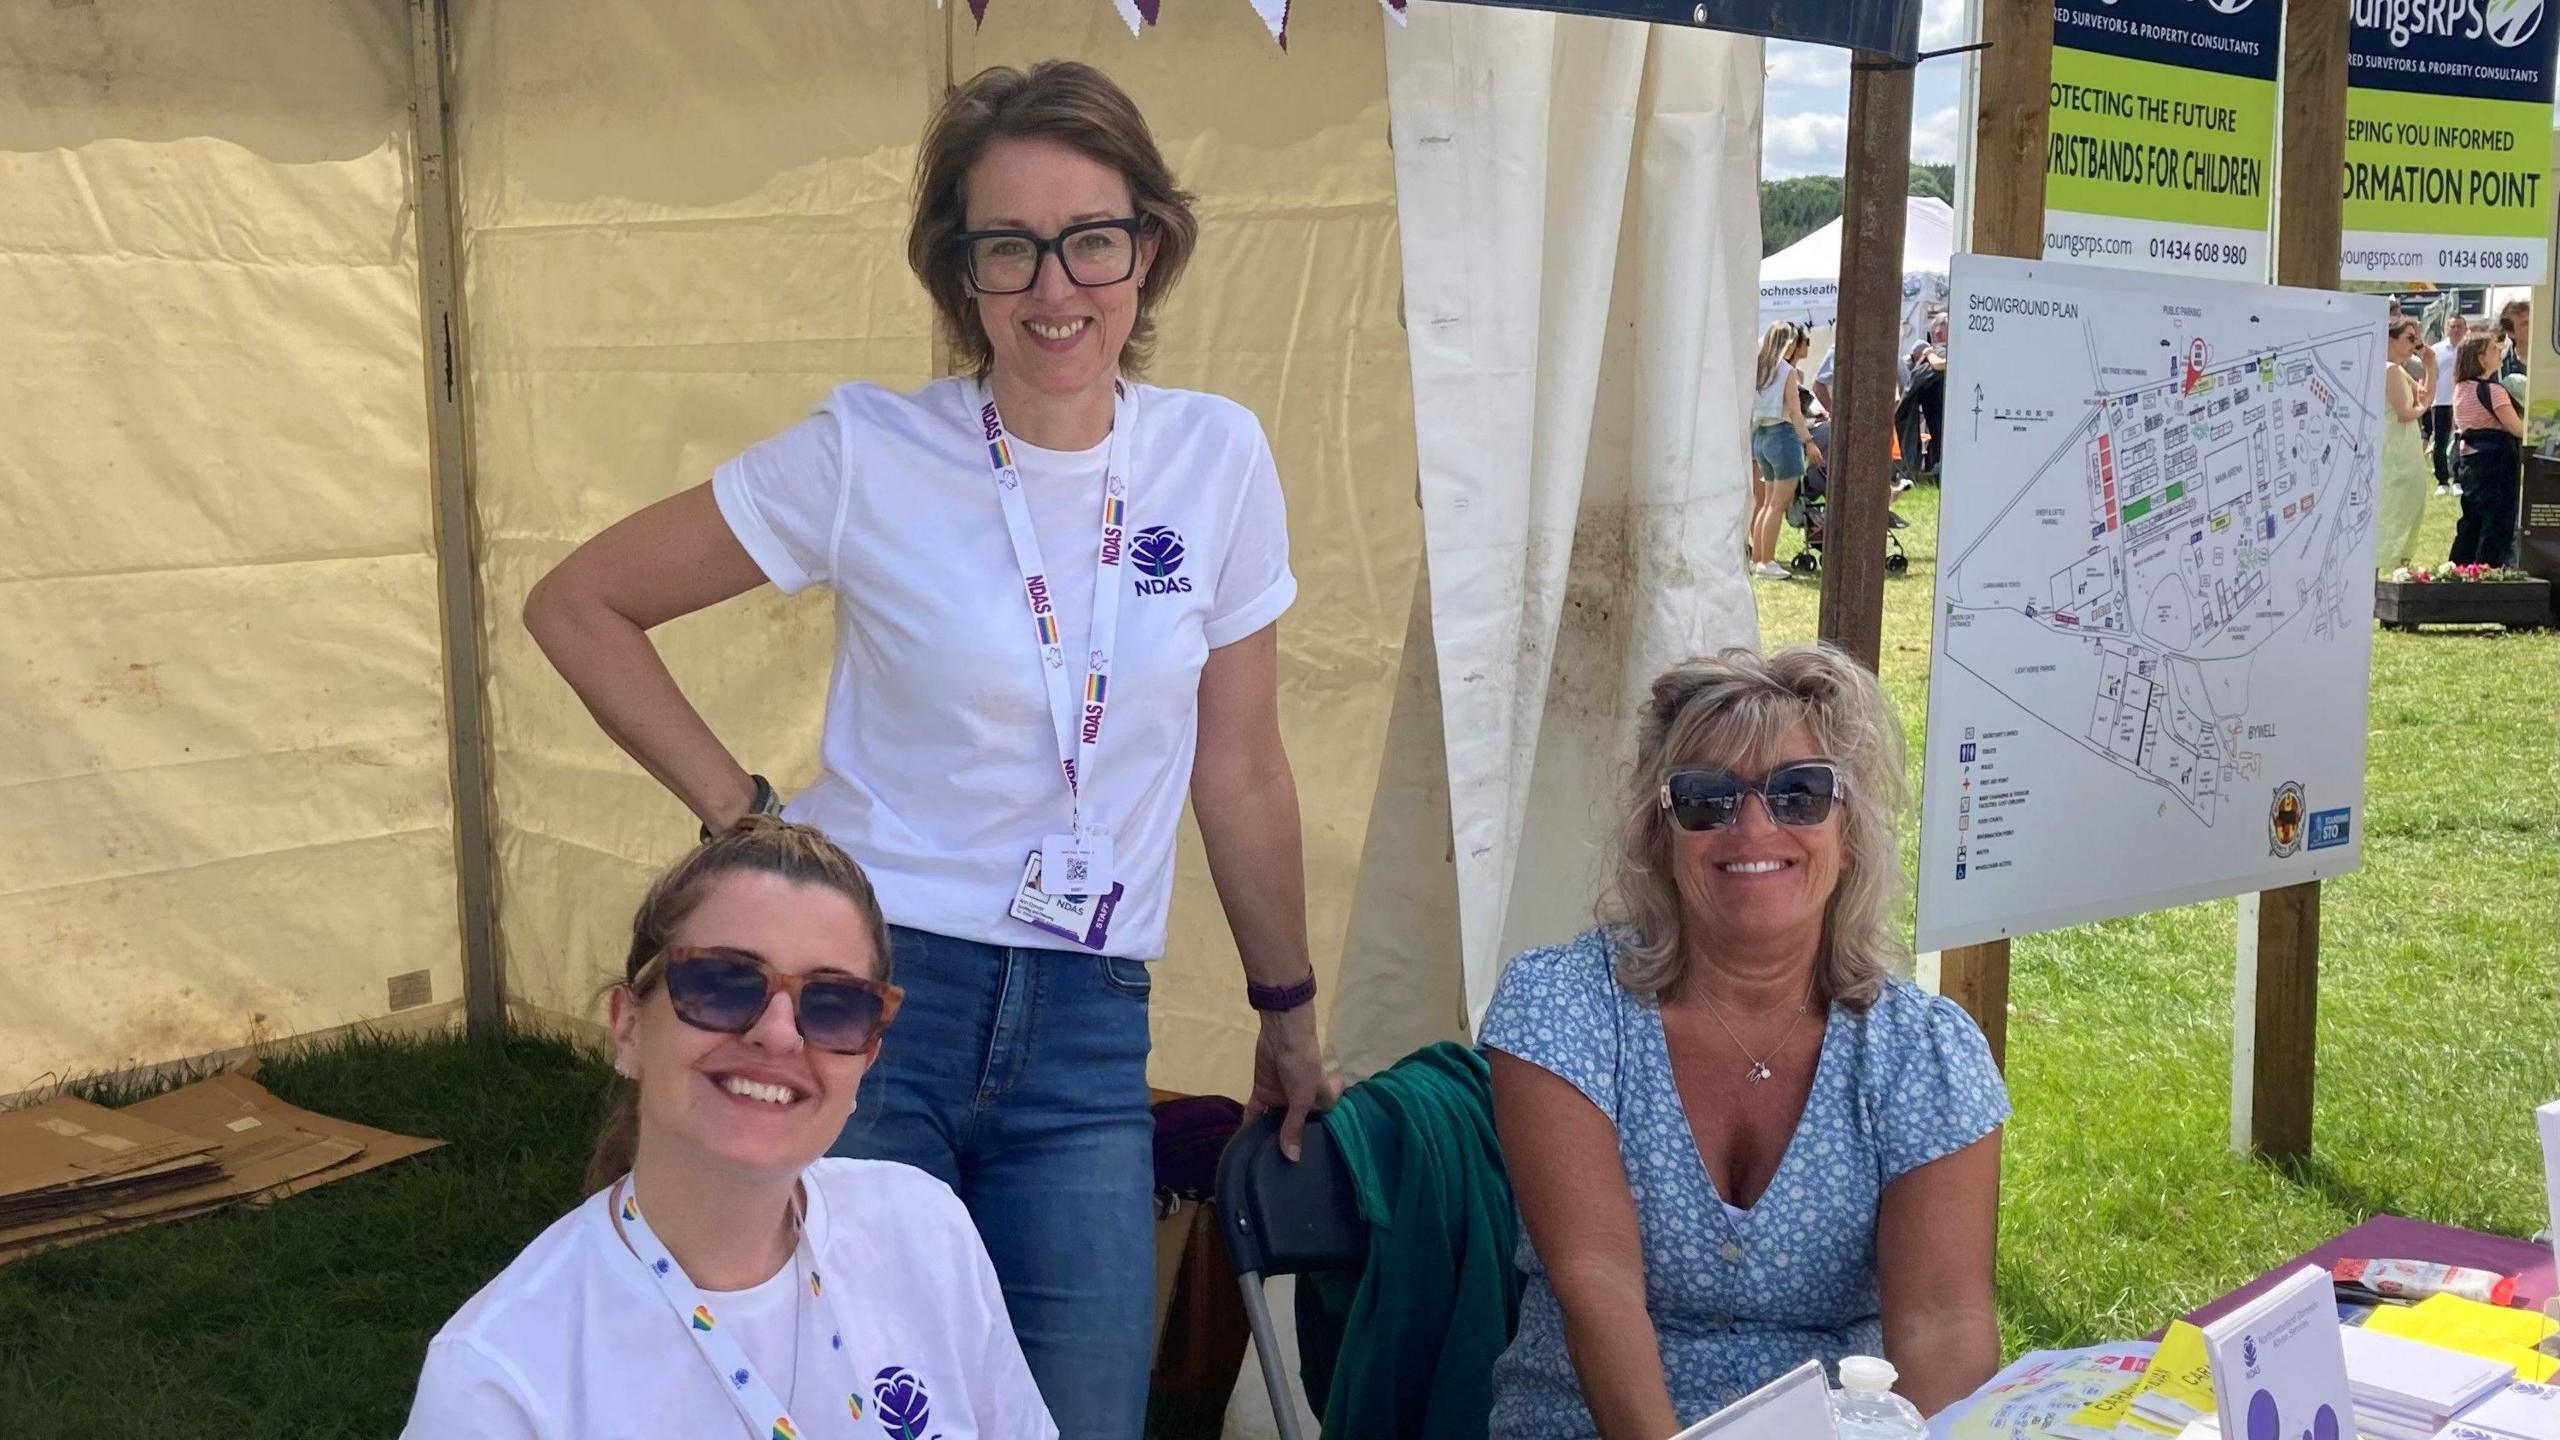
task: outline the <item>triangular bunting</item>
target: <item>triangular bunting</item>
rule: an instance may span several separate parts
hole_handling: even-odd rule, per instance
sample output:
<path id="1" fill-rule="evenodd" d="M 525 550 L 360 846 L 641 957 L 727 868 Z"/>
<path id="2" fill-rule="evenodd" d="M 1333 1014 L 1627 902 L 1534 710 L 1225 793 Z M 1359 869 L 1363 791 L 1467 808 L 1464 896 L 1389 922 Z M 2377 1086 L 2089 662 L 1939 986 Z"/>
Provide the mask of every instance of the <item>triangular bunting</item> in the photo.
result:
<path id="1" fill-rule="evenodd" d="M 1286 27 L 1290 5 L 1288 0 L 1247 0 L 1252 8 L 1263 21 L 1274 38 L 1285 51 L 1287 44 Z"/>

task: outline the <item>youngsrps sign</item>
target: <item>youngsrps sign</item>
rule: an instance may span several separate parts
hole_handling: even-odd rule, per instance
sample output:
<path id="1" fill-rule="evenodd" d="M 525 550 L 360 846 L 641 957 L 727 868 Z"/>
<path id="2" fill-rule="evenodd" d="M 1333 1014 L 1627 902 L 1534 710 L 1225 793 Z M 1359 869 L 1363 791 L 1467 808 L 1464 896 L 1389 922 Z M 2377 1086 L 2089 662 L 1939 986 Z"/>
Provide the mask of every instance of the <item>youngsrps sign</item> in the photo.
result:
<path id="1" fill-rule="evenodd" d="M 2283 0 L 2058 0 L 2050 91 L 2045 258 L 2134 269 L 2255 280 L 2266 275 Z"/>
<path id="2" fill-rule="evenodd" d="M 2424 280 L 2441 284 L 2534 283 L 2548 263 L 2547 216 L 2554 59 L 2560 24 L 2548 13 L 2559 0 L 2352 0 L 2342 275 L 2349 280 Z"/>

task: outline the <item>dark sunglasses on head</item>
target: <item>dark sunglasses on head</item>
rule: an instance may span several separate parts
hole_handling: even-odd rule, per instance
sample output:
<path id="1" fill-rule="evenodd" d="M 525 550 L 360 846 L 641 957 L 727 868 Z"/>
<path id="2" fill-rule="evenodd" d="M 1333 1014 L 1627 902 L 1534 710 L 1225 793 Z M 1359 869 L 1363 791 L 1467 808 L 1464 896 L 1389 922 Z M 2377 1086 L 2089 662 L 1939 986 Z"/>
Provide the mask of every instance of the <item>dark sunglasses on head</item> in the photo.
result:
<path id="1" fill-rule="evenodd" d="M 1780 766 L 1756 782 L 1719 769 L 1699 767 L 1674 772 L 1662 783 L 1658 801 L 1678 829 L 1690 832 L 1712 831 L 1732 824 L 1740 815 L 1744 796 L 1759 794 L 1772 821 L 1783 826 L 1812 827 L 1827 820 L 1836 802 L 1845 799 L 1847 785 L 1836 764 L 1809 760 Z"/>
<path id="2" fill-rule="evenodd" d="M 787 975 L 751 952 L 723 947 L 669 947 L 658 959 L 674 1012 L 680 1020 L 698 1029 L 733 1034 L 746 1034 L 759 1022 L 777 990 L 791 995 L 797 1031 L 812 1048 L 849 1055 L 872 1051 L 899 1008 L 904 992 L 895 985 L 834 970 Z"/>

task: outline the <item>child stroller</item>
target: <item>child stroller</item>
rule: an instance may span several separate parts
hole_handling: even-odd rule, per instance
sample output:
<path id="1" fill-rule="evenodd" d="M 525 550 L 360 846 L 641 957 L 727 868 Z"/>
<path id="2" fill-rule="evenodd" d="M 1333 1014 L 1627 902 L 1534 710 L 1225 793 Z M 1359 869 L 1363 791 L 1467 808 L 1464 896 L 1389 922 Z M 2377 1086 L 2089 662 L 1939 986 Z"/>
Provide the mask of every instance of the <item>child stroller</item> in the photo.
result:
<path id="1" fill-rule="evenodd" d="M 1787 515 L 1787 523 L 1804 534 L 1804 547 L 1790 561 L 1792 569 L 1805 574 L 1819 573 L 1825 540 L 1825 522 L 1827 514 L 1827 466 L 1808 463 L 1807 471 L 1798 484 Z M 1909 560 L 1897 533 L 1908 525 L 1900 514 L 1888 511 L 1885 569 L 1890 576 L 1907 573 Z M 1830 453 L 1831 427 L 1828 418 L 1812 425 L 1815 446 L 1827 457 Z"/>

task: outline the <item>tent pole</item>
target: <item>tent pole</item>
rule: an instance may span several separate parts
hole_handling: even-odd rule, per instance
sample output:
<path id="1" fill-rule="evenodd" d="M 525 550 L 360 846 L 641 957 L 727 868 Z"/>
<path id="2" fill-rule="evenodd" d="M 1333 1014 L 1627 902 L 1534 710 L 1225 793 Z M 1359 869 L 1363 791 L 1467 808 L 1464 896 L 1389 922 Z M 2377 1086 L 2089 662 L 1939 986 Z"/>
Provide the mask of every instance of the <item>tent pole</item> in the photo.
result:
<path id="1" fill-rule="evenodd" d="M 2051 0 L 1982 0 L 1980 38 L 1991 47 L 1982 53 L 1973 159 L 1976 167 L 1971 251 L 2031 259 L 2042 257 L 2049 126 L 2045 103 L 2051 76 L 2054 10 Z M 2005 1028 L 2010 982 L 2010 942 L 2004 938 L 1942 951 L 1939 962 L 1939 991 L 1966 1009 L 1983 1032 L 1995 1061 L 2005 1066 Z"/>
<path id="2" fill-rule="evenodd" d="M 1891 441 L 1907 214 L 1913 65 L 1863 50 L 1853 55 L 1848 130 L 1855 138 L 1845 163 L 1832 453 L 1827 454 L 1829 487 L 1818 637 L 1844 650 L 1872 670 L 1879 668 L 1888 505 L 1892 472 Z"/>
<path id="3" fill-rule="evenodd" d="M 430 455 L 435 491 L 435 537 L 445 672 L 444 680 L 467 1032 L 475 1042 L 494 1043 L 505 1031 L 505 996 L 494 925 L 495 855 L 492 834 L 480 597 L 477 577 L 467 431 L 467 351 L 458 278 L 459 220 L 451 177 L 448 6 L 445 0 L 410 0 L 410 94 L 420 280 L 430 422 Z"/>

